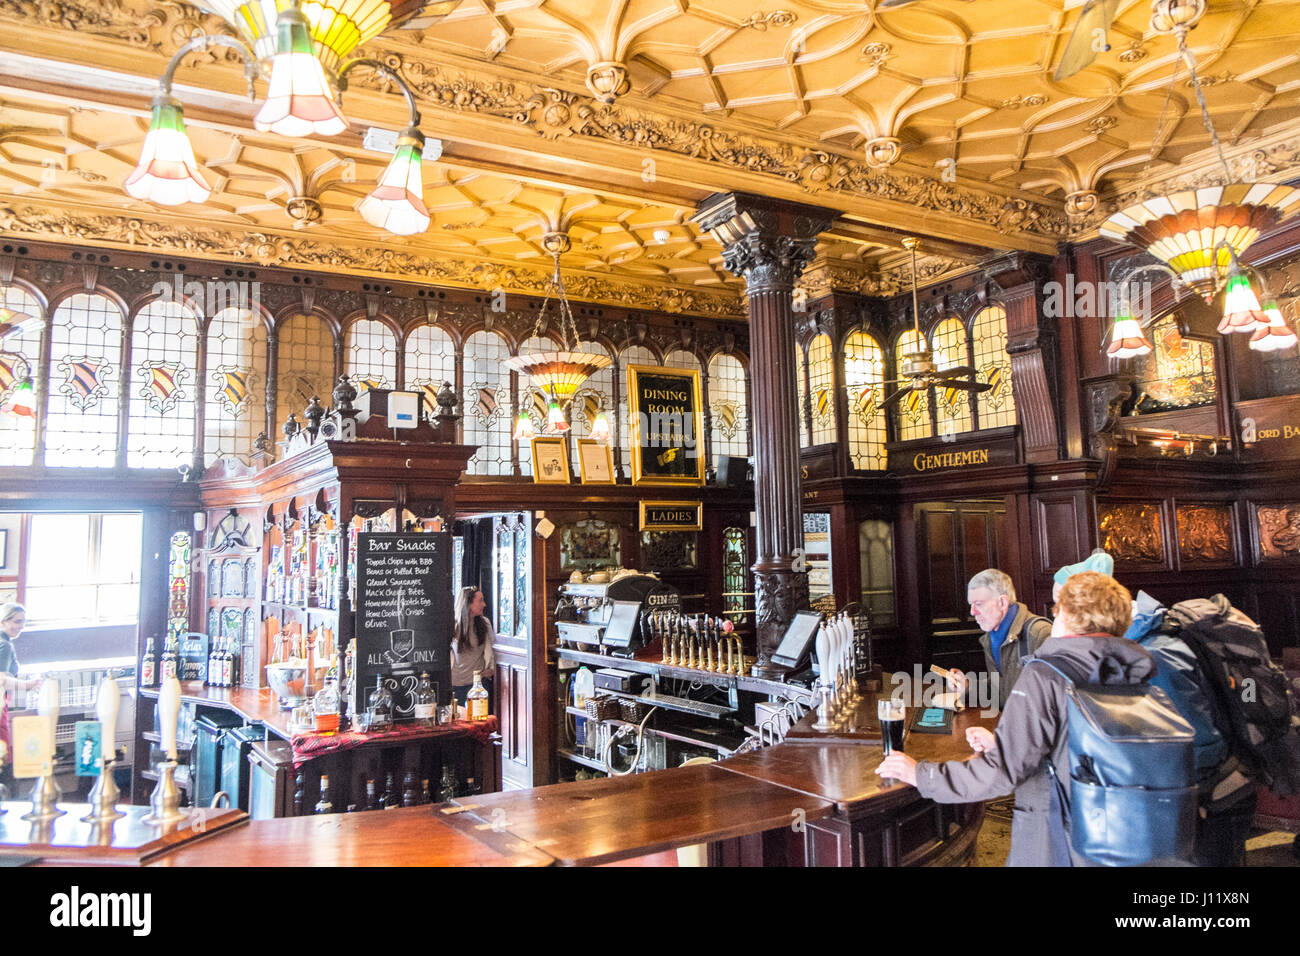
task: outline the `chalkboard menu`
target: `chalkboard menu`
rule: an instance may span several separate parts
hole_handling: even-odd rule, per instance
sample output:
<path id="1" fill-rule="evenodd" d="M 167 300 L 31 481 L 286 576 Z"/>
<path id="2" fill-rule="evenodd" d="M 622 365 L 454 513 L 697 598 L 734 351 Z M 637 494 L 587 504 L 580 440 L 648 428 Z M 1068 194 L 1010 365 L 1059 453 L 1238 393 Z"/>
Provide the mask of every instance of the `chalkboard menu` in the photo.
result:
<path id="1" fill-rule="evenodd" d="M 414 696 L 421 672 L 428 671 L 445 700 L 450 687 L 450 641 L 453 629 L 451 566 L 451 534 L 444 532 L 410 534 L 360 533 L 357 545 L 357 598 L 355 606 L 356 653 L 353 712 L 360 713 L 381 674 L 393 696 L 396 719 L 410 719 L 414 713 Z"/>
<path id="2" fill-rule="evenodd" d="M 631 365 L 628 369 L 633 476 L 634 483 L 677 485 L 702 485 L 704 480 L 703 418 L 699 371 L 673 368 Z"/>

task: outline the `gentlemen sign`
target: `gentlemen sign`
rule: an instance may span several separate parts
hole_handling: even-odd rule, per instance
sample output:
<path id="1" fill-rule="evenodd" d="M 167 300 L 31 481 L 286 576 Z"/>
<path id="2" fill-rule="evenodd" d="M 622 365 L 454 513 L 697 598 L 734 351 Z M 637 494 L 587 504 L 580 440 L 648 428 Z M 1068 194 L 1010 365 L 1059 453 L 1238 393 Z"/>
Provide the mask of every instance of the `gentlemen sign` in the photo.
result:
<path id="1" fill-rule="evenodd" d="M 360 533 L 357 545 L 357 598 L 355 608 L 356 653 L 353 710 L 359 713 L 381 674 L 394 698 L 395 717 L 408 718 L 414 715 L 414 696 L 421 672 L 428 671 L 444 697 L 450 686 L 450 641 L 454 624 L 451 600 L 451 535 L 446 532 L 410 534 Z"/>
<path id="2" fill-rule="evenodd" d="M 628 369 L 628 385 L 633 475 L 634 483 L 703 485 L 704 481 L 703 421 L 699 374 L 697 370 L 631 365 Z"/>
<path id="3" fill-rule="evenodd" d="M 702 531 L 702 502 L 650 502 L 642 501 L 640 505 L 640 531 Z"/>
<path id="4" fill-rule="evenodd" d="M 977 444 L 937 443 L 933 441 L 900 443 L 888 448 L 890 471 L 920 474 L 929 474 L 937 472 L 962 472 L 969 469 L 992 465 L 1014 464 L 1016 460 L 1014 438 L 994 438 Z"/>

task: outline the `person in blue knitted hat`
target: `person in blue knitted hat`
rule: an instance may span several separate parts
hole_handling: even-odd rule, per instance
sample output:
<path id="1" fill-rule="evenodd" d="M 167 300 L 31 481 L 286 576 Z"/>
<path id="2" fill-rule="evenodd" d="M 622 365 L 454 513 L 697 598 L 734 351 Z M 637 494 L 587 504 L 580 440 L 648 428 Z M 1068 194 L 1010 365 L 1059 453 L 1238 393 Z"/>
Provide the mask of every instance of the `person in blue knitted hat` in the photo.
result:
<path id="1" fill-rule="evenodd" d="M 1086 571 L 1090 571 L 1113 577 L 1114 561 L 1111 555 L 1102 549 L 1095 549 L 1088 558 L 1075 564 L 1064 566 L 1057 571 L 1054 576 L 1053 601 L 1057 600 L 1062 586 L 1068 578 L 1075 574 Z"/>

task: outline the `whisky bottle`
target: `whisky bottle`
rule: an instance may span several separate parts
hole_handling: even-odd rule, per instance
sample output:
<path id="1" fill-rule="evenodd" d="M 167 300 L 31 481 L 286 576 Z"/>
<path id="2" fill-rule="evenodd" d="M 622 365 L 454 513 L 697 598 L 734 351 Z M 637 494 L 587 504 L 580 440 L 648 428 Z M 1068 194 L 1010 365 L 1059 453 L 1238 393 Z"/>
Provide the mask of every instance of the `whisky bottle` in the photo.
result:
<path id="1" fill-rule="evenodd" d="M 468 693 L 466 707 L 468 712 L 466 716 L 470 720 L 486 720 L 489 715 L 489 696 L 481 681 L 482 671 L 473 671 L 473 684 Z"/>
<path id="2" fill-rule="evenodd" d="M 140 686 L 148 688 L 154 687 L 157 682 L 156 664 L 153 638 L 148 638 L 146 650 L 141 662 Z"/>
<path id="3" fill-rule="evenodd" d="M 420 804 L 429 804 L 433 803 L 433 797 L 431 792 L 428 778 L 422 778 L 421 783 Z"/>
<path id="4" fill-rule="evenodd" d="M 333 812 L 333 806 L 329 796 L 329 778 L 327 774 L 322 774 L 320 784 L 320 798 L 314 809 L 314 813 L 319 814 L 324 814 Z"/>
<path id="5" fill-rule="evenodd" d="M 374 779 L 367 778 L 365 786 L 366 793 L 364 809 L 368 811 L 381 809 L 380 802 L 376 790 L 376 785 Z"/>
<path id="6" fill-rule="evenodd" d="M 440 784 L 440 792 L 439 797 L 441 802 L 446 803 L 454 799 L 456 787 L 456 782 L 451 765 L 443 766 Z"/>
<path id="7" fill-rule="evenodd" d="M 419 804 L 419 794 L 416 788 L 416 780 L 414 772 L 406 772 L 403 783 L 402 806 L 405 807 L 415 806 Z"/>
<path id="8" fill-rule="evenodd" d="M 423 726 L 431 726 L 435 724 L 436 698 L 428 672 L 421 673 L 420 681 L 415 693 L 414 716 L 416 721 Z"/>
<path id="9" fill-rule="evenodd" d="M 390 771 L 386 776 L 385 790 L 381 800 L 381 807 L 386 810 L 399 808 L 401 805 L 397 795 L 393 789 L 393 775 Z"/>
<path id="10" fill-rule="evenodd" d="M 375 690 L 369 695 L 368 704 L 368 711 L 371 716 L 371 731 L 389 730 L 392 719 L 392 697 L 385 684 L 383 675 L 378 675 Z"/>

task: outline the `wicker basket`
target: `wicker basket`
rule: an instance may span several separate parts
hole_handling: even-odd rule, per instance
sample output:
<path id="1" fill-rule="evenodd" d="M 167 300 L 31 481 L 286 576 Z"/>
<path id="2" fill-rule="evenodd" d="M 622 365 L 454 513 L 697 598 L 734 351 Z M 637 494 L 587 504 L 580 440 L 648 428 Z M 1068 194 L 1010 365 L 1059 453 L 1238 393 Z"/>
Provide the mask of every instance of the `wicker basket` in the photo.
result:
<path id="1" fill-rule="evenodd" d="M 623 698 L 618 700 L 623 721 L 639 724 L 646 716 L 650 709 L 648 705 L 641 701 Z"/>
<path id="2" fill-rule="evenodd" d="M 607 695 L 598 695 L 588 699 L 585 704 L 585 709 L 589 718 L 600 721 L 620 718 L 619 698 Z"/>

